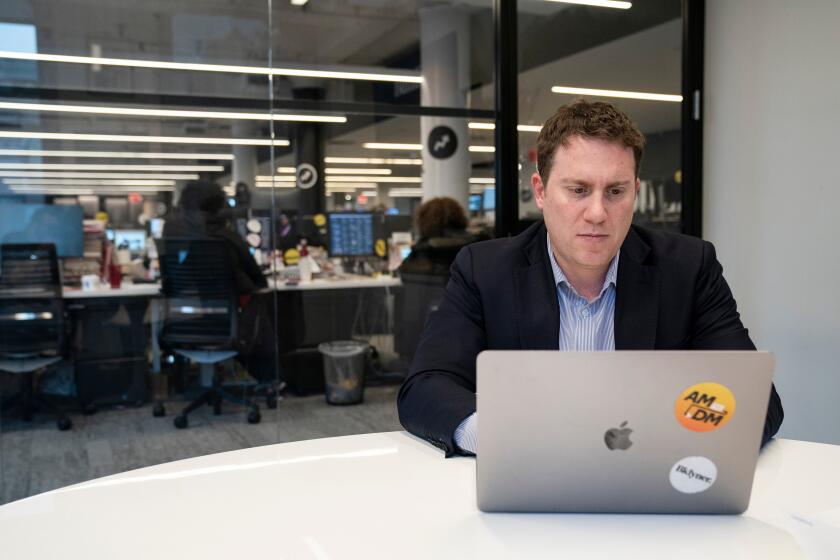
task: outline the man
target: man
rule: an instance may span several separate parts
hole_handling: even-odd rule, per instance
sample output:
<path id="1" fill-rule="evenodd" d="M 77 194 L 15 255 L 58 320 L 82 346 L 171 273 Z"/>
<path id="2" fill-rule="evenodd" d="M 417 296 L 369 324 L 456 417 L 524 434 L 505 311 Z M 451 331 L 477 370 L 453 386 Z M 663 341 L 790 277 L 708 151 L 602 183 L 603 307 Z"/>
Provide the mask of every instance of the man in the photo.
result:
<path id="1" fill-rule="evenodd" d="M 401 423 L 410 432 L 445 450 L 448 457 L 456 452 L 476 453 L 478 437 L 476 426 L 476 355 L 484 349 L 559 349 L 568 351 L 678 349 L 717 350 L 754 350 L 710 242 L 695 238 L 631 225 L 645 137 L 625 114 L 608 103 L 580 101 L 559 108 L 546 122 L 538 138 L 538 172 L 532 176 L 532 189 L 544 219 L 517 236 L 469 245 L 458 254 L 443 302 L 426 325 L 408 376 L 397 396 Z M 773 387 L 762 439 L 763 444 L 777 432 L 784 416 L 780 400 Z"/>

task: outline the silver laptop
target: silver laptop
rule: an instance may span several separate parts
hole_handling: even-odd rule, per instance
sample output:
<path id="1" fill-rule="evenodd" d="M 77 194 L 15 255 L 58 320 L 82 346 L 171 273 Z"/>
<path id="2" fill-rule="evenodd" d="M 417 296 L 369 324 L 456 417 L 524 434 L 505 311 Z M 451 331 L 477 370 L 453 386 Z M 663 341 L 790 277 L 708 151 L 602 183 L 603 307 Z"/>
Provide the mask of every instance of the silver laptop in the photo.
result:
<path id="1" fill-rule="evenodd" d="M 620 351 L 612 352 L 484 351 L 477 357 L 477 496 L 479 510 L 493 512 L 742 513 L 748 506 L 776 359 L 772 353 L 749 351 Z"/>

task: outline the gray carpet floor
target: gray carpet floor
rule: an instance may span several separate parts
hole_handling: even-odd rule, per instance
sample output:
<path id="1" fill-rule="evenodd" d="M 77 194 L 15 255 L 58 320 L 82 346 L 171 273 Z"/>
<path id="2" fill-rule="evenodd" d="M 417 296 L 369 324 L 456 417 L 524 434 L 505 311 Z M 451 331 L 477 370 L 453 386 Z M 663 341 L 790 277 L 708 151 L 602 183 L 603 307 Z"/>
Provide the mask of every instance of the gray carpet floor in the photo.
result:
<path id="1" fill-rule="evenodd" d="M 184 406 L 183 402 L 168 402 L 166 418 L 152 417 L 151 405 L 135 408 L 106 409 L 89 416 L 72 415 L 73 430 L 61 433 L 50 418 L 39 416 L 31 423 L 6 420 L 0 427 L 0 504 L 91 479 L 151 465 L 203 455 L 264 445 L 309 439 L 376 432 L 400 430 L 395 403 L 397 387 L 367 387 L 363 405 L 335 406 L 326 404 L 323 395 L 304 397 L 287 396 L 273 411 L 267 408 L 264 400 L 259 401 L 262 411 L 262 422 L 255 425 L 247 424 L 244 411 L 233 405 L 226 405 L 221 416 L 214 416 L 210 407 L 203 407 L 190 415 L 190 426 L 182 431 L 172 425 L 173 413 Z"/>

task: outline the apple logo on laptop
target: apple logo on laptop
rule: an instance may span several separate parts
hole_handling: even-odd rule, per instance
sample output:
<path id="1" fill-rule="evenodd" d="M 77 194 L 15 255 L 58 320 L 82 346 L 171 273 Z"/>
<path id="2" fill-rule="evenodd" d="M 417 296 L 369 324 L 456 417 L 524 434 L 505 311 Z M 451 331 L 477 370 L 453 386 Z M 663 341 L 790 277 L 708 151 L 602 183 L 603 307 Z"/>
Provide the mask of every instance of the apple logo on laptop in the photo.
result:
<path id="1" fill-rule="evenodd" d="M 626 427 L 628 422 L 624 421 L 618 428 L 612 428 L 606 431 L 604 435 L 604 441 L 609 450 L 627 450 L 633 443 L 629 437 L 633 430 L 630 428 Z"/>

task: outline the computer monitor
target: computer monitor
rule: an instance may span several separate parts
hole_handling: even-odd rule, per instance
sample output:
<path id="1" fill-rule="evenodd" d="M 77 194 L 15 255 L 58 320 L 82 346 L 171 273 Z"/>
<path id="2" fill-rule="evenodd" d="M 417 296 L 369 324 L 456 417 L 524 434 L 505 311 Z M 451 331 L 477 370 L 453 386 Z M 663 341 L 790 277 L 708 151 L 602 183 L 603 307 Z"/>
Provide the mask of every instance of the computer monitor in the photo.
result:
<path id="1" fill-rule="evenodd" d="M 145 250 L 146 238 L 146 232 L 143 230 L 134 230 L 116 229 L 114 232 L 114 242 L 117 250 L 129 249 L 132 258 L 141 257 Z"/>
<path id="2" fill-rule="evenodd" d="M 495 188 L 485 188 L 483 195 L 483 209 L 486 211 L 495 211 Z"/>
<path id="3" fill-rule="evenodd" d="M 331 213 L 328 218 L 329 252 L 331 256 L 369 256 L 374 255 L 373 217 L 371 213 Z"/>
<path id="4" fill-rule="evenodd" d="M 482 210 L 482 194 L 471 194 L 469 197 L 469 212 L 478 212 Z"/>
<path id="5" fill-rule="evenodd" d="M 81 205 L 66 206 L 42 204 L 4 203 L 0 205 L 0 243 L 55 243 L 57 255 L 61 257 L 82 257 L 84 252 L 83 223 L 83 211 Z"/>

